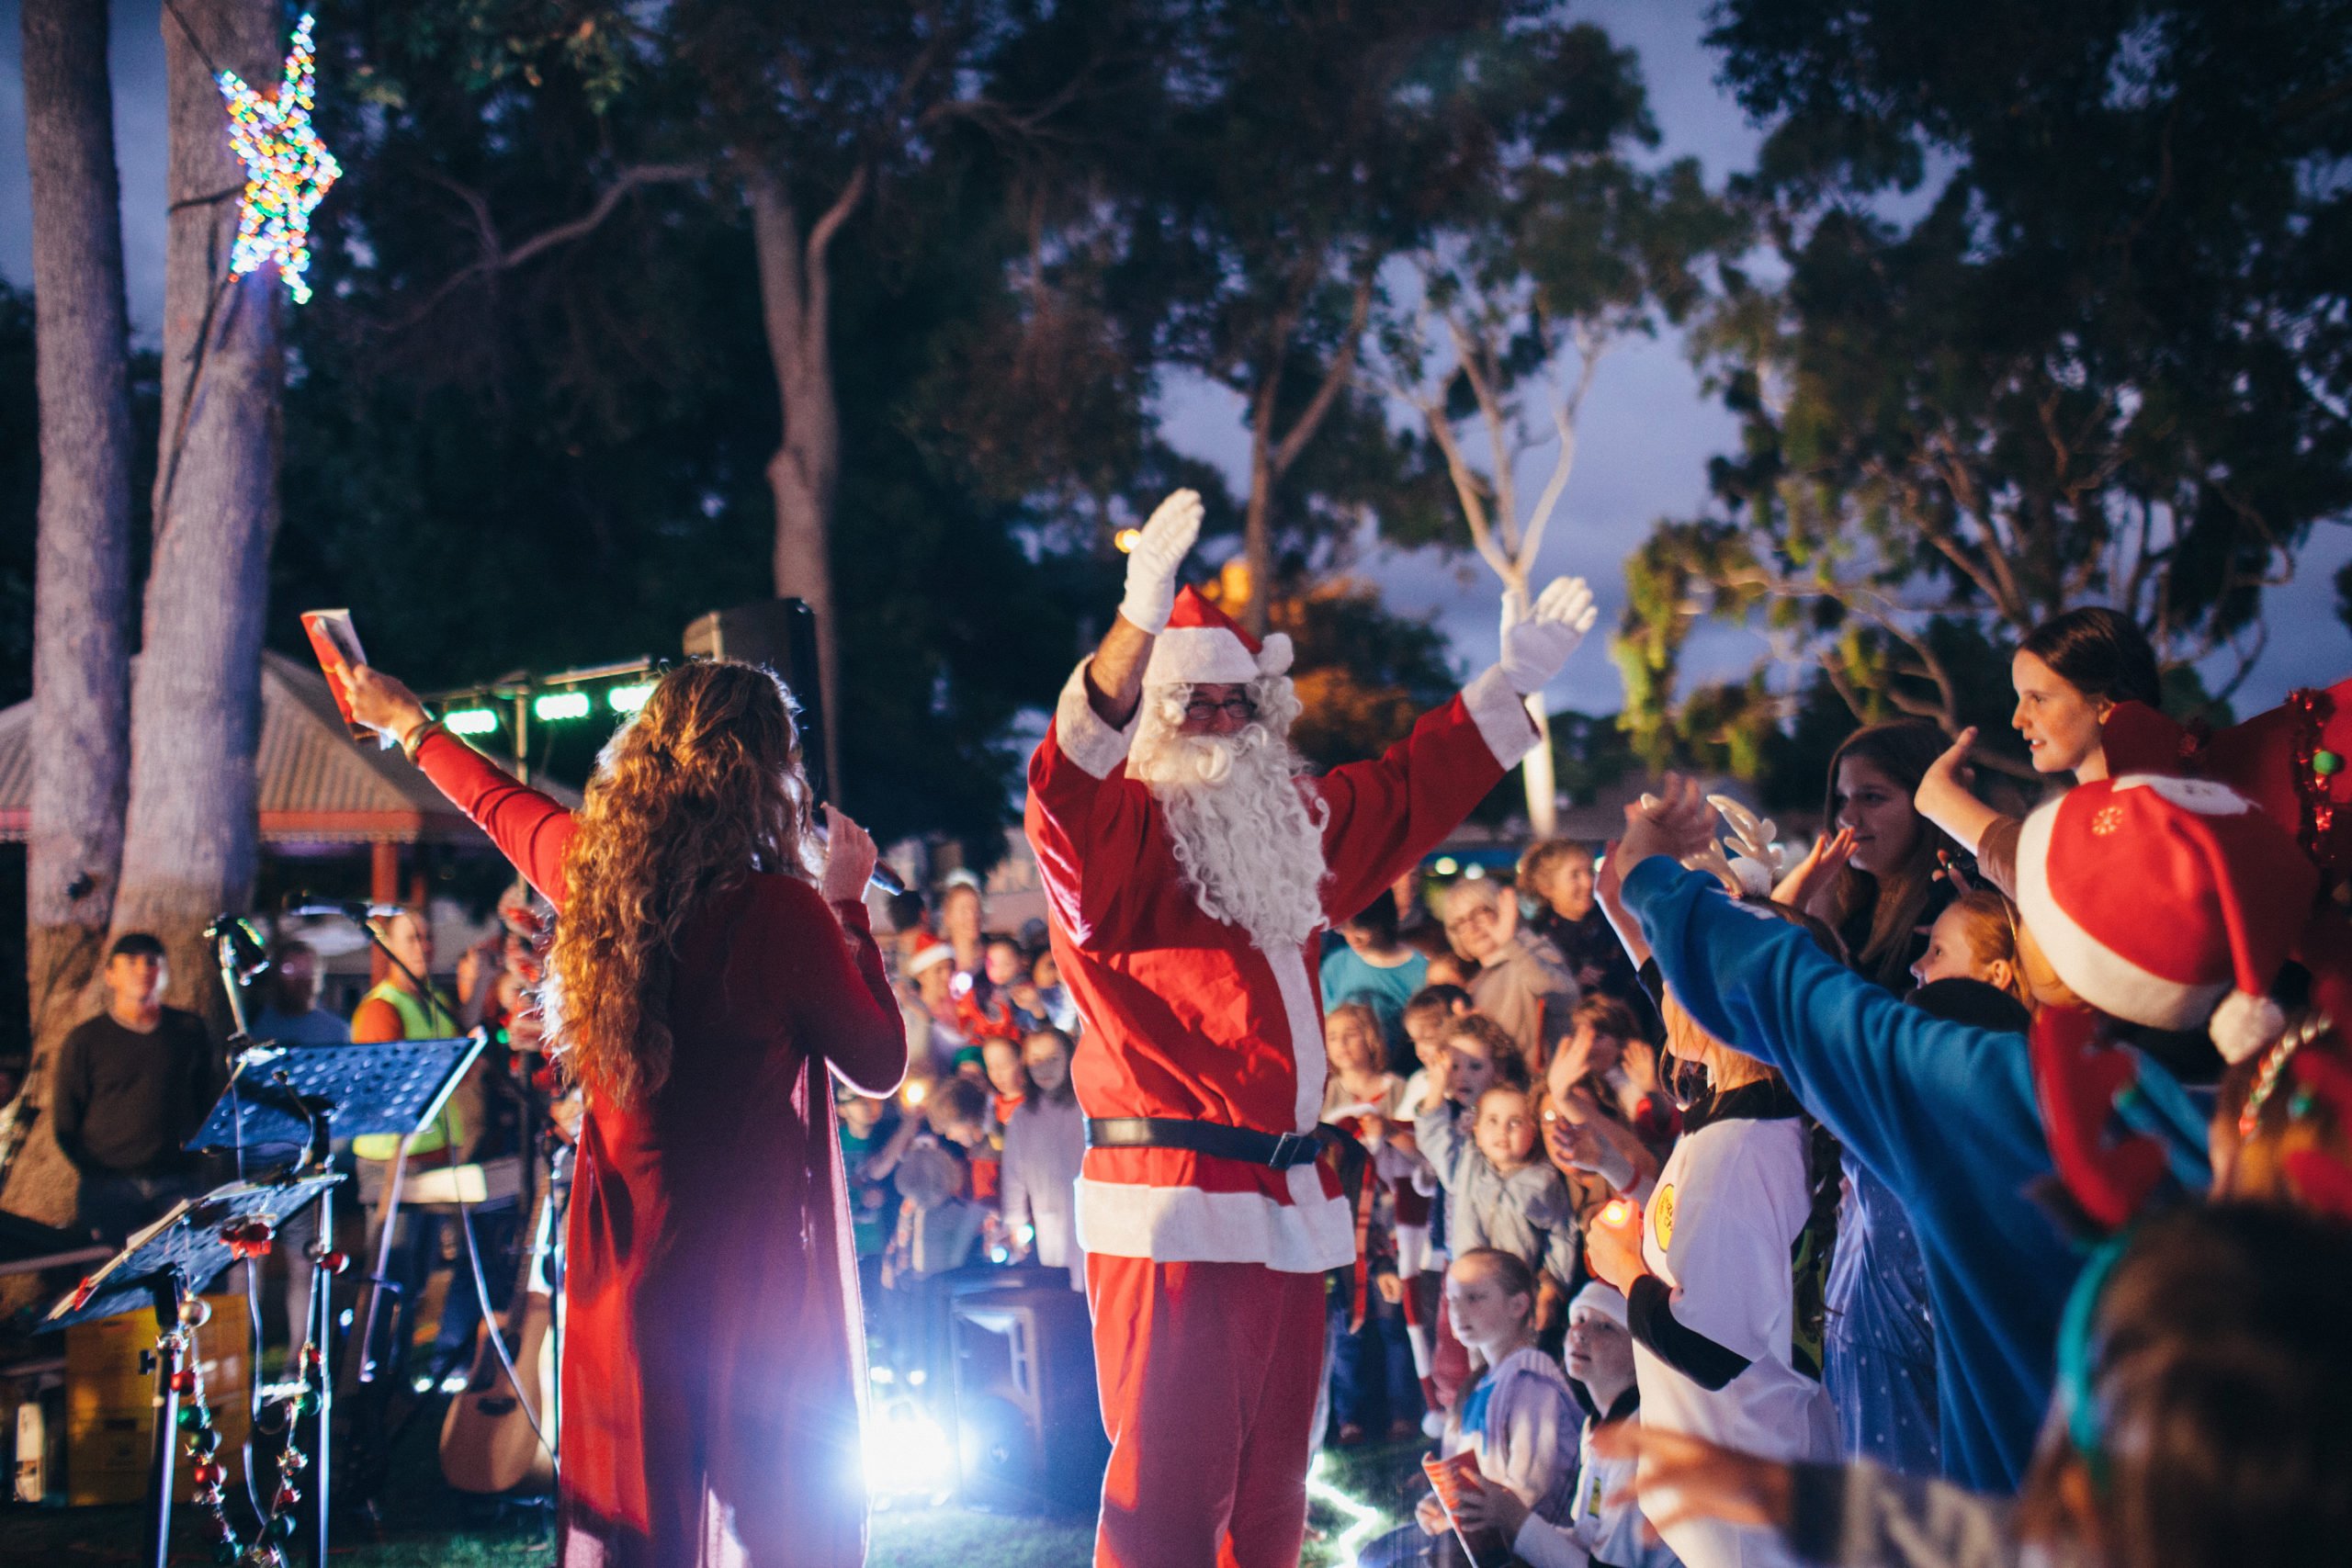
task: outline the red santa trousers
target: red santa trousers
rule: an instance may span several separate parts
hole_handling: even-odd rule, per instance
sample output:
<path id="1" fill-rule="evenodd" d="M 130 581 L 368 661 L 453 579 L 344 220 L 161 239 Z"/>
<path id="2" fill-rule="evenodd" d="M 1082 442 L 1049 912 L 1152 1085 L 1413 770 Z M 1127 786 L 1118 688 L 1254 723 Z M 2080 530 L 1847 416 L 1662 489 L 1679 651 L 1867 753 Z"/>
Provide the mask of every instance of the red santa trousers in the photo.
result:
<path id="1" fill-rule="evenodd" d="M 1279 1272 L 1253 1263 L 1168 1263 L 1094 1253 L 1086 1266 L 1102 1414 L 1114 1447 L 1104 1483 L 1094 1562 L 1105 1568 L 1295 1568 L 1304 1538 L 1312 1419 L 1323 1365 L 1326 1314 L 1324 1275 Z"/>

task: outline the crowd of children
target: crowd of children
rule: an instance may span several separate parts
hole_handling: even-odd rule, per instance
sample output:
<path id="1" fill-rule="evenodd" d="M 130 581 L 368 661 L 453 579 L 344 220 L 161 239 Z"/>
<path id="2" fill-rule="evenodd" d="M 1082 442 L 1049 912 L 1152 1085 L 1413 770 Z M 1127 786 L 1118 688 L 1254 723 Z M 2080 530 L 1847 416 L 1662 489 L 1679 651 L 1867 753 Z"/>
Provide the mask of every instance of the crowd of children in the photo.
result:
<path id="1" fill-rule="evenodd" d="M 2165 721 L 2145 639 L 2118 615 L 2061 615 L 2016 656 L 2017 722 L 2048 798 L 1972 782 L 1969 747 L 1917 720 L 1864 727 L 1833 758 L 1819 838 L 1788 857 L 1741 811 L 1721 847 L 1713 808 L 1680 780 L 1630 811 L 1622 844 L 1537 843 L 1509 874 L 1428 888 L 1410 876 L 1328 938 L 1320 971 L 1328 1071 L 1321 1116 L 1368 1155 L 1357 1269 L 1331 1277 L 1323 1441 L 1343 1445 L 1424 1434 L 1475 1474 L 1364 1552 L 1364 1563 L 1508 1561 L 1608 1568 L 1849 1562 L 2174 1564 L 2352 1562 L 2352 1435 L 2340 1321 L 2352 1304 L 2352 1059 L 2328 1009 L 2352 1006 L 2352 815 L 2340 814 L 2352 682 L 2217 734 Z M 936 934 L 909 908 L 897 941 L 910 1038 L 928 1065 L 918 1105 L 845 1100 L 843 1138 L 870 1296 L 914 1300 L 923 1280 L 982 1257 L 1084 1276 L 1069 1198 L 1086 1134 L 1069 1084 L 1077 1020 L 1041 946 L 983 932 L 976 885 L 947 889 Z"/>

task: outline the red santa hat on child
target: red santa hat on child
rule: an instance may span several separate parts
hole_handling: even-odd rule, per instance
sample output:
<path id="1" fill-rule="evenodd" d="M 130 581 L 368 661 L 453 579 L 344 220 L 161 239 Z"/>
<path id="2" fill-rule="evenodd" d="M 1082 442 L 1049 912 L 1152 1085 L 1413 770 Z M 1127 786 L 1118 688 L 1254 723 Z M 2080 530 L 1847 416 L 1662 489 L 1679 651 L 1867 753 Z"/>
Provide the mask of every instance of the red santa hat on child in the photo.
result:
<path id="1" fill-rule="evenodd" d="M 1293 644 L 1287 634 L 1272 633 L 1261 644 L 1214 604 L 1188 585 L 1177 593 L 1168 626 L 1157 637 L 1145 673 L 1145 685 L 1240 684 L 1287 673 L 1293 659 Z"/>
<path id="2" fill-rule="evenodd" d="M 932 968 L 951 961 L 954 955 L 952 946 L 937 937 L 925 936 L 919 939 L 914 951 L 904 963 L 904 974 L 909 979 L 919 976 Z"/>
<path id="3" fill-rule="evenodd" d="M 2319 875 L 2290 836 L 2244 795 L 2211 781 L 2152 774 L 2132 774 L 2078 786 L 2030 814 L 2022 829 L 2018 852 L 2018 900 L 2022 917 L 2061 979 L 2088 1005 L 2124 1021 L 2176 1031 L 2207 1023 L 2221 1054 L 2232 1063 L 2244 1061 L 2280 1035 L 2286 1021 L 2267 994 L 2310 919 Z"/>

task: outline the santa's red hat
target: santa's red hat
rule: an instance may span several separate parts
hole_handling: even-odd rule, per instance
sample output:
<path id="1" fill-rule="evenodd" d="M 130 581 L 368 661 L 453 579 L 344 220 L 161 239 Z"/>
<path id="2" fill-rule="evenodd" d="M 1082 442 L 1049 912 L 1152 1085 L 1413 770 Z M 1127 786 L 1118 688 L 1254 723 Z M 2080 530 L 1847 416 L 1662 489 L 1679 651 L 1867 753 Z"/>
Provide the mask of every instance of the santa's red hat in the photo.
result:
<path id="1" fill-rule="evenodd" d="M 2018 899 L 2024 919 L 2060 978 L 2087 1004 L 2119 1019 L 2160 1028 L 2188 1029 L 2206 1022 L 2224 1058 L 2241 1062 L 2280 1035 L 2285 1021 L 2267 993 L 2311 917 L 2318 874 L 2288 833 L 2242 795 L 2211 781 L 2152 774 L 2132 774 L 2078 786 L 2032 813 L 2021 829 L 2018 856 Z"/>
<path id="2" fill-rule="evenodd" d="M 918 938 L 913 953 L 906 958 L 903 973 L 909 978 L 916 976 L 935 966 L 951 961 L 954 955 L 952 946 L 942 939 L 925 934 Z"/>
<path id="3" fill-rule="evenodd" d="M 1288 672 L 1293 659 L 1292 641 L 1285 634 L 1272 633 L 1261 644 L 1214 604 L 1187 585 L 1177 593 L 1168 626 L 1157 638 L 1144 675 L 1147 686 L 1179 684 L 1239 684 Z"/>

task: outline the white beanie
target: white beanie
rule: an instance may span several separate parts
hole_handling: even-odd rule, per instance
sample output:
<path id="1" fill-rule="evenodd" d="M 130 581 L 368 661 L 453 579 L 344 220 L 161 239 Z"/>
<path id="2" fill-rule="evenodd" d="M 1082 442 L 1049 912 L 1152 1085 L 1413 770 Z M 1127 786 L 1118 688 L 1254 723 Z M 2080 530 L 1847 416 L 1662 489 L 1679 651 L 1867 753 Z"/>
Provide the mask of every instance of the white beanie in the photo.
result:
<path id="1" fill-rule="evenodd" d="M 1571 1321 L 1578 1308 L 1586 1308 L 1606 1316 L 1622 1328 L 1629 1328 L 1629 1310 L 1625 1296 L 1604 1280 L 1591 1280 L 1569 1303 L 1569 1317 Z"/>

